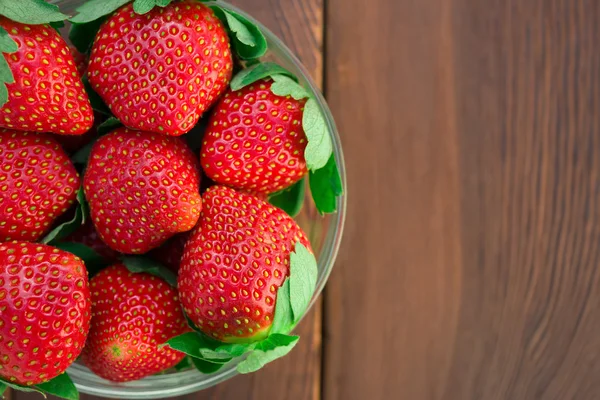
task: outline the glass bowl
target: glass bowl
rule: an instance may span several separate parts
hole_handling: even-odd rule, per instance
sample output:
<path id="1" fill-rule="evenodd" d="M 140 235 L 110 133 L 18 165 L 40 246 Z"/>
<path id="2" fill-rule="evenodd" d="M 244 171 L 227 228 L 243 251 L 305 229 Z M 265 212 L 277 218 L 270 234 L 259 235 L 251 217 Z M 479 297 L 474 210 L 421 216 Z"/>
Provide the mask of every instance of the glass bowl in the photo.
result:
<path id="1" fill-rule="evenodd" d="M 67 371 L 80 392 L 103 397 L 130 399 L 151 399 L 180 396 L 210 387 L 236 375 L 235 360 L 217 373 L 208 375 L 202 374 L 195 369 L 152 376 L 138 381 L 123 383 L 114 383 L 103 379 L 94 374 L 81 364 L 75 363 Z M 338 197 L 338 213 L 324 216 L 319 216 L 308 191 L 302 211 L 295 219 L 308 235 L 318 261 L 319 272 L 316 290 L 312 300 L 311 306 L 322 291 L 333 266 L 341 242 L 346 206 L 346 196 Z M 336 162 L 342 178 L 343 187 L 346 188 L 346 181 L 343 154 L 340 141 L 332 115 L 324 99 L 316 85 L 300 62 L 284 44 L 274 34 L 253 18 L 237 8 L 224 2 L 219 2 L 222 7 L 236 11 L 255 23 L 261 29 L 268 41 L 269 51 L 264 59 L 276 62 L 293 72 L 300 80 L 302 84 L 314 94 L 326 119 L 330 134 L 333 140 Z M 63 12 L 72 13 L 84 0 L 50 0 L 50 3 L 58 4 Z"/>

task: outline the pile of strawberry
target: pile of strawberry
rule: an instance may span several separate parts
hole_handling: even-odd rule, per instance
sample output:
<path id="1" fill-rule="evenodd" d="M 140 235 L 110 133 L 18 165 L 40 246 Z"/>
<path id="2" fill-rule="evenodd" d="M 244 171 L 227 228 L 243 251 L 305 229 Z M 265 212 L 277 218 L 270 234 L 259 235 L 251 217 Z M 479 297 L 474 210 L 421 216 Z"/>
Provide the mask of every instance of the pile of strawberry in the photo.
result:
<path id="1" fill-rule="evenodd" d="M 77 398 L 77 391 L 65 371 L 77 358 L 101 378 L 122 383 L 172 369 L 193 368 L 212 374 L 230 363 L 246 374 L 289 352 L 299 339 L 289 334 L 309 306 L 317 281 L 317 267 L 308 238 L 293 218 L 301 211 L 307 183 L 319 213 L 333 213 L 342 190 L 328 128 L 317 101 L 290 72 L 275 63 L 261 62 L 268 45 L 259 28 L 241 15 L 217 3 L 194 0 L 87 1 L 71 19 L 43 0 L 19 0 L 18 5 L 0 7 L 0 276 L 0 393 L 7 387 L 45 392 L 69 399 Z M 58 32 L 68 18 L 71 24 L 71 48 Z"/>

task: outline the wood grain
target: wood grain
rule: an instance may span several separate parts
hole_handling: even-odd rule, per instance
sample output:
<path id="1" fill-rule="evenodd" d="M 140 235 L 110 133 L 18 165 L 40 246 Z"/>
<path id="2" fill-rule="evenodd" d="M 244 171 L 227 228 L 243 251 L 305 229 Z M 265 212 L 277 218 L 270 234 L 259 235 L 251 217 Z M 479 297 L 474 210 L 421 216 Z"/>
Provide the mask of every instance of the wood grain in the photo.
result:
<path id="1" fill-rule="evenodd" d="M 591 400 L 600 398 L 600 335 L 600 299 L 598 266 L 600 258 L 600 56 L 595 46 L 600 36 L 600 7 L 595 1 L 545 0 L 410 0 L 354 2 L 350 8 L 344 0 L 328 1 L 326 81 L 328 98 L 341 132 L 348 166 L 350 200 L 346 234 L 338 265 L 329 283 L 325 308 L 324 399 L 430 399 Z"/>

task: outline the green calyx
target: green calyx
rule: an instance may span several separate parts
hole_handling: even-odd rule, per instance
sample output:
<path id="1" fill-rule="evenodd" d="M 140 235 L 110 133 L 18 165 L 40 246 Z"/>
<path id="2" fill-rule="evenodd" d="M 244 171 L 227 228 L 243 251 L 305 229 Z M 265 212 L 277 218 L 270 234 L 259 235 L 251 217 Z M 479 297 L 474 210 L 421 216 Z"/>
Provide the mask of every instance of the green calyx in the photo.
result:
<path id="1" fill-rule="evenodd" d="M 4 54 L 10 54 L 15 52 L 19 49 L 17 43 L 12 39 L 4 28 L 0 27 L 0 52 L 3 53 L 0 57 L 0 107 L 4 106 L 8 100 L 8 90 L 6 85 L 15 82 L 13 74 L 7 62 Z"/>
<path id="2" fill-rule="evenodd" d="M 0 0 L 0 15 L 17 22 L 29 25 L 51 24 L 55 28 L 61 26 L 62 22 L 69 17 L 61 12 L 56 5 L 52 5 L 43 0 Z M 18 45 L 4 28 L 0 27 L 0 60 L 0 107 L 2 107 L 8 102 L 8 90 L 7 85 L 15 82 L 13 74 L 6 60 L 6 54 L 10 54 L 18 51 Z"/>
<path id="3" fill-rule="evenodd" d="M 58 6 L 47 3 L 45 0 L 0 0 L 0 15 L 17 22 L 30 25 L 48 24 L 53 22 L 64 21 L 70 17 L 60 12 Z"/>
<path id="4" fill-rule="evenodd" d="M 46 382 L 32 386 L 25 386 L 13 383 L 3 379 L 0 379 L 0 394 L 1 396 L 8 387 L 14 390 L 26 392 L 37 392 L 46 398 L 46 394 L 55 396 L 69 400 L 79 400 L 79 394 L 77 389 L 70 378 L 67 373 L 63 373 Z"/>
<path id="5" fill-rule="evenodd" d="M 70 35 L 79 51 L 84 52 L 89 51 L 95 35 L 104 19 L 122 6 L 133 1 L 133 11 L 141 15 L 146 14 L 156 7 L 167 7 L 173 0 L 89 0 L 77 9 L 78 14 L 68 20 L 75 25 L 73 29 L 74 33 Z M 233 49 L 239 58 L 243 60 L 250 60 L 257 59 L 265 54 L 268 47 L 266 39 L 258 26 L 240 14 L 222 7 L 218 3 L 210 1 L 203 1 L 209 6 L 224 25 L 228 32 Z"/>
<path id="6" fill-rule="evenodd" d="M 292 217 L 296 217 L 300 213 L 305 197 L 305 179 L 303 178 L 291 186 L 285 189 L 275 193 L 269 196 L 269 202 L 273 205 L 283 210 Z"/>
<path id="7" fill-rule="evenodd" d="M 295 76 L 280 65 L 270 62 L 255 64 L 239 72 L 231 81 L 231 90 L 236 91 L 263 79 L 270 78 L 272 82 L 270 90 L 273 94 L 284 97 L 289 96 L 297 100 L 306 99 L 303 112 L 302 125 L 308 142 L 304 155 L 309 172 L 309 184 L 312 196 L 318 211 L 322 214 L 337 212 L 337 198 L 343 194 L 341 178 L 335 159 L 333 148 L 333 142 L 330 134 L 331 130 L 322 112 L 318 99 L 303 87 Z M 283 209 L 291 216 L 295 216 L 300 211 L 297 207 L 303 200 L 304 192 L 298 187 L 294 186 L 270 196 L 271 203 Z"/>
<path id="8" fill-rule="evenodd" d="M 242 15 L 233 11 L 225 9 L 216 3 L 210 3 L 209 6 L 227 29 L 232 47 L 239 58 L 243 60 L 255 60 L 265 55 L 268 45 L 265 37 L 258 26 Z"/>
<path id="9" fill-rule="evenodd" d="M 297 241 L 294 252 L 290 253 L 290 275 L 278 290 L 273 321 L 267 336 L 257 341 L 241 343 L 224 343 L 209 337 L 190 324 L 194 331 L 180 335 L 169 340 L 165 345 L 185 353 L 189 356 L 197 369 L 204 373 L 213 373 L 222 368 L 236 358 L 245 357 L 236 366 L 239 373 L 248 373 L 256 371 L 268 363 L 289 353 L 298 342 L 299 337 L 289 334 L 301 319 L 309 305 L 315 290 L 318 272 L 316 259 L 308 249 Z"/>
<path id="10" fill-rule="evenodd" d="M 70 220 L 58 226 L 48 233 L 40 242 L 49 245 L 54 245 L 72 234 L 84 224 L 89 217 L 89 207 L 85 198 L 83 188 L 80 188 L 77 193 L 77 204 L 74 217 Z"/>
<path id="11" fill-rule="evenodd" d="M 142 256 L 122 256 L 121 261 L 130 272 L 137 273 L 147 273 L 161 278 L 167 282 L 170 286 L 177 287 L 177 278 L 175 274 L 160 263 L 148 257 Z"/>

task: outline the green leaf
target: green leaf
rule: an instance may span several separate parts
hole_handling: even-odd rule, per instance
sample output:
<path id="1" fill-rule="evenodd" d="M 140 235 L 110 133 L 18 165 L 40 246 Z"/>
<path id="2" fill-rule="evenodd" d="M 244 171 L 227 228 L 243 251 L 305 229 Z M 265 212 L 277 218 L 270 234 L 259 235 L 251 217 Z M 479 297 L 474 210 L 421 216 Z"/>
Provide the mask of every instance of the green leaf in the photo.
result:
<path id="1" fill-rule="evenodd" d="M 60 12 L 58 6 L 50 4 L 43 0 L 4 0 L 0 2 L 0 14 L 14 21 L 26 24 L 34 25 L 66 20 L 68 16 Z"/>
<path id="2" fill-rule="evenodd" d="M 84 190 L 82 186 L 78 191 L 77 196 L 77 201 L 82 211 L 82 223 L 85 223 L 89 217 L 90 214 L 89 205 L 86 200 Z"/>
<path id="3" fill-rule="evenodd" d="M 156 1 L 154 0 L 135 0 L 133 4 L 133 8 L 136 13 L 142 15 L 147 13 L 153 9 L 156 5 Z"/>
<path id="4" fill-rule="evenodd" d="M 6 388 L 10 388 L 16 390 L 26 392 L 37 392 L 41 394 L 45 397 L 46 397 L 41 390 L 37 389 L 36 387 L 26 386 L 19 385 L 0 378 L 0 385 L 1 385 L 5 387 L 1 390 L 6 390 Z"/>
<path id="5" fill-rule="evenodd" d="M 93 21 L 110 14 L 122 6 L 130 2 L 132 0 L 89 0 L 81 5 L 77 10 L 78 14 L 71 18 L 70 21 L 74 23 L 85 23 Z"/>
<path id="6" fill-rule="evenodd" d="M 181 371 L 190 368 L 192 365 L 190 358 L 191 357 L 185 357 L 174 367 L 176 371 Z"/>
<path id="7" fill-rule="evenodd" d="M 295 217 L 301 211 L 305 195 L 305 181 L 304 178 L 288 188 L 273 194 L 269 198 L 269 202 L 273 205 L 283 210 L 292 217 Z"/>
<path id="8" fill-rule="evenodd" d="M 290 255 L 290 275 L 289 279 L 290 283 L 290 301 L 292 312 L 294 319 L 294 323 L 298 322 L 306 310 L 313 296 L 316 285 L 318 273 L 317 263 L 313 254 L 303 245 L 299 242 L 297 242 L 293 251 Z"/>
<path id="9" fill-rule="evenodd" d="M 122 126 L 122 124 L 120 120 L 119 120 L 115 117 L 110 117 L 105 121 L 101 124 L 99 125 L 97 129 L 98 135 L 104 135 L 121 126 Z"/>
<path id="10" fill-rule="evenodd" d="M 55 247 L 73 254 L 82 259 L 85 264 L 88 271 L 88 275 L 91 277 L 109 264 L 106 260 L 93 249 L 81 243 L 71 242 L 59 242 L 52 245 Z"/>
<path id="11" fill-rule="evenodd" d="M 95 143 L 94 141 L 89 143 L 84 146 L 71 156 L 71 160 L 74 164 L 87 165 L 90 154 Z"/>
<path id="12" fill-rule="evenodd" d="M 161 7 L 165 7 L 171 3 L 173 1 L 171 0 L 155 0 L 157 6 Z"/>
<path id="13" fill-rule="evenodd" d="M 333 145 L 327 124 L 316 100 L 311 98 L 306 102 L 303 114 L 303 129 L 306 135 L 308 142 L 305 151 L 305 159 L 309 170 L 314 171 L 324 167 L 329 159 L 333 151 Z"/>
<path id="14" fill-rule="evenodd" d="M 121 260 L 128 270 L 135 273 L 147 273 L 159 277 L 163 279 L 172 286 L 177 287 L 177 278 L 174 273 L 156 261 L 148 257 L 142 256 L 122 256 Z"/>
<path id="15" fill-rule="evenodd" d="M 103 17 L 87 23 L 72 23 L 69 33 L 69 38 L 72 44 L 76 47 L 78 51 L 84 54 L 88 53 L 91 49 L 95 39 L 95 37 L 100 27 L 106 19 L 106 17 Z"/>
<path id="16" fill-rule="evenodd" d="M 272 62 L 265 62 L 263 63 L 258 63 L 248 68 L 243 69 L 239 73 L 235 75 L 231 81 L 230 86 L 233 91 L 239 90 L 246 86 L 265 78 L 270 77 L 274 75 L 287 76 L 293 79 L 297 79 L 293 74 L 284 68 L 277 64 Z"/>
<path id="17" fill-rule="evenodd" d="M 49 25 L 56 30 L 56 31 L 60 36 L 61 32 L 60 29 L 64 27 L 65 25 L 64 21 L 57 21 L 55 22 L 51 22 Z"/>
<path id="18" fill-rule="evenodd" d="M 110 110 L 99 95 L 94 91 L 86 75 L 82 79 L 83 84 L 86 91 L 93 110 L 100 113 L 109 116 L 113 116 Z"/>
<path id="19" fill-rule="evenodd" d="M 14 83 L 15 81 L 13 74 L 3 54 L 0 54 L 0 108 L 8 101 L 8 90 L 5 84 Z M 18 49 L 18 44 L 12 39 L 4 28 L 0 27 L 0 53 L 15 53 Z"/>
<path id="20" fill-rule="evenodd" d="M 17 43 L 13 40 L 5 29 L 0 27 L 0 51 L 3 53 L 13 53 L 17 51 L 18 47 Z"/>
<path id="21" fill-rule="evenodd" d="M 336 164 L 334 154 L 332 154 L 326 165 L 322 168 L 315 171 L 309 171 L 309 182 L 311 193 L 317 209 L 322 214 L 329 213 L 333 213 L 337 211 L 337 198 L 343 194 L 343 189 L 340 174 Z"/>
<path id="22" fill-rule="evenodd" d="M 4 395 L 3 394 L 8 387 L 7 385 L 1 382 L 0 383 L 0 395 Z"/>
<path id="23" fill-rule="evenodd" d="M 225 363 L 230 362 L 232 358 L 239 357 L 254 349 L 256 343 L 249 343 L 245 344 L 241 343 L 239 344 L 223 344 L 213 349 L 209 348 L 201 348 L 199 351 L 202 358 L 208 361 L 215 362 L 215 363 L 220 362 Z"/>
<path id="24" fill-rule="evenodd" d="M 226 10 L 217 5 L 209 5 L 215 14 L 228 28 L 231 33 L 230 38 L 233 47 L 236 53 L 241 59 L 248 60 L 255 59 L 263 56 L 267 50 L 267 42 L 265 37 L 257 26 L 241 15 L 233 11 Z"/>
<path id="25" fill-rule="evenodd" d="M 225 364 L 216 363 L 212 363 L 208 361 L 201 359 L 195 358 L 191 358 L 191 360 L 196 369 L 202 373 L 206 374 L 210 374 L 216 372 L 222 368 Z"/>
<path id="26" fill-rule="evenodd" d="M 260 342 L 257 343 L 255 348 L 244 361 L 240 362 L 237 366 L 237 371 L 242 374 L 254 372 L 258 370 L 268 363 L 288 354 L 298 342 L 299 338 L 298 336 L 291 336 L 280 334 L 271 334 L 270 336 Z"/>
<path id="27" fill-rule="evenodd" d="M 68 400 L 79 400 L 79 393 L 77 389 L 70 378 L 67 373 L 63 373 L 49 381 L 38 385 L 36 387 L 48 394 L 54 395 Z"/>
<path id="28" fill-rule="evenodd" d="M 54 245 L 54 243 L 62 240 L 72 234 L 84 224 L 89 214 L 88 206 L 82 188 L 80 188 L 77 194 L 77 205 L 74 216 L 71 220 L 64 223 L 55 228 L 46 235 L 40 242 L 44 244 Z"/>
<path id="29" fill-rule="evenodd" d="M 289 278 L 287 278 L 277 292 L 273 323 L 272 324 L 270 333 L 273 334 L 277 333 L 286 334 L 292 330 L 294 324 L 294 320 L 292 310 L 290 303 L 290 285 Z"/>
<path id="30" fill-rule="evenodd" d="M 256 43 L 255 38 L 246 25 L 236 18 L 231 12 L 227 10 L 223 10 L 226 20 L 228 26 L 231 31 L 235 34 L 236 40 L 243 44 L 248 46 L 255 47 Z"/>
<path id="31" fill-rule="evenodd" d="M 200 349 L 215 349 L 221 345 L 222 343 L 215 340 L 211 339 L 204 335 L 197 332 L 188 332 L 172 338 L 165 343 L 173 349 L 180 351 L 192 357 L 198 358 L 202 358 L 202 354 L 200 353 Z"/>
<path id="32" fill-rule="evenodd" d="M 294 80 L 287 76 L 283 75 L 272 75 L 273 82 L 270 89 L 273 94 L 284 97 L 288 95 L 297 100 L 300 100 L 308 97 L 311 95 L 301 85 Z"/>

